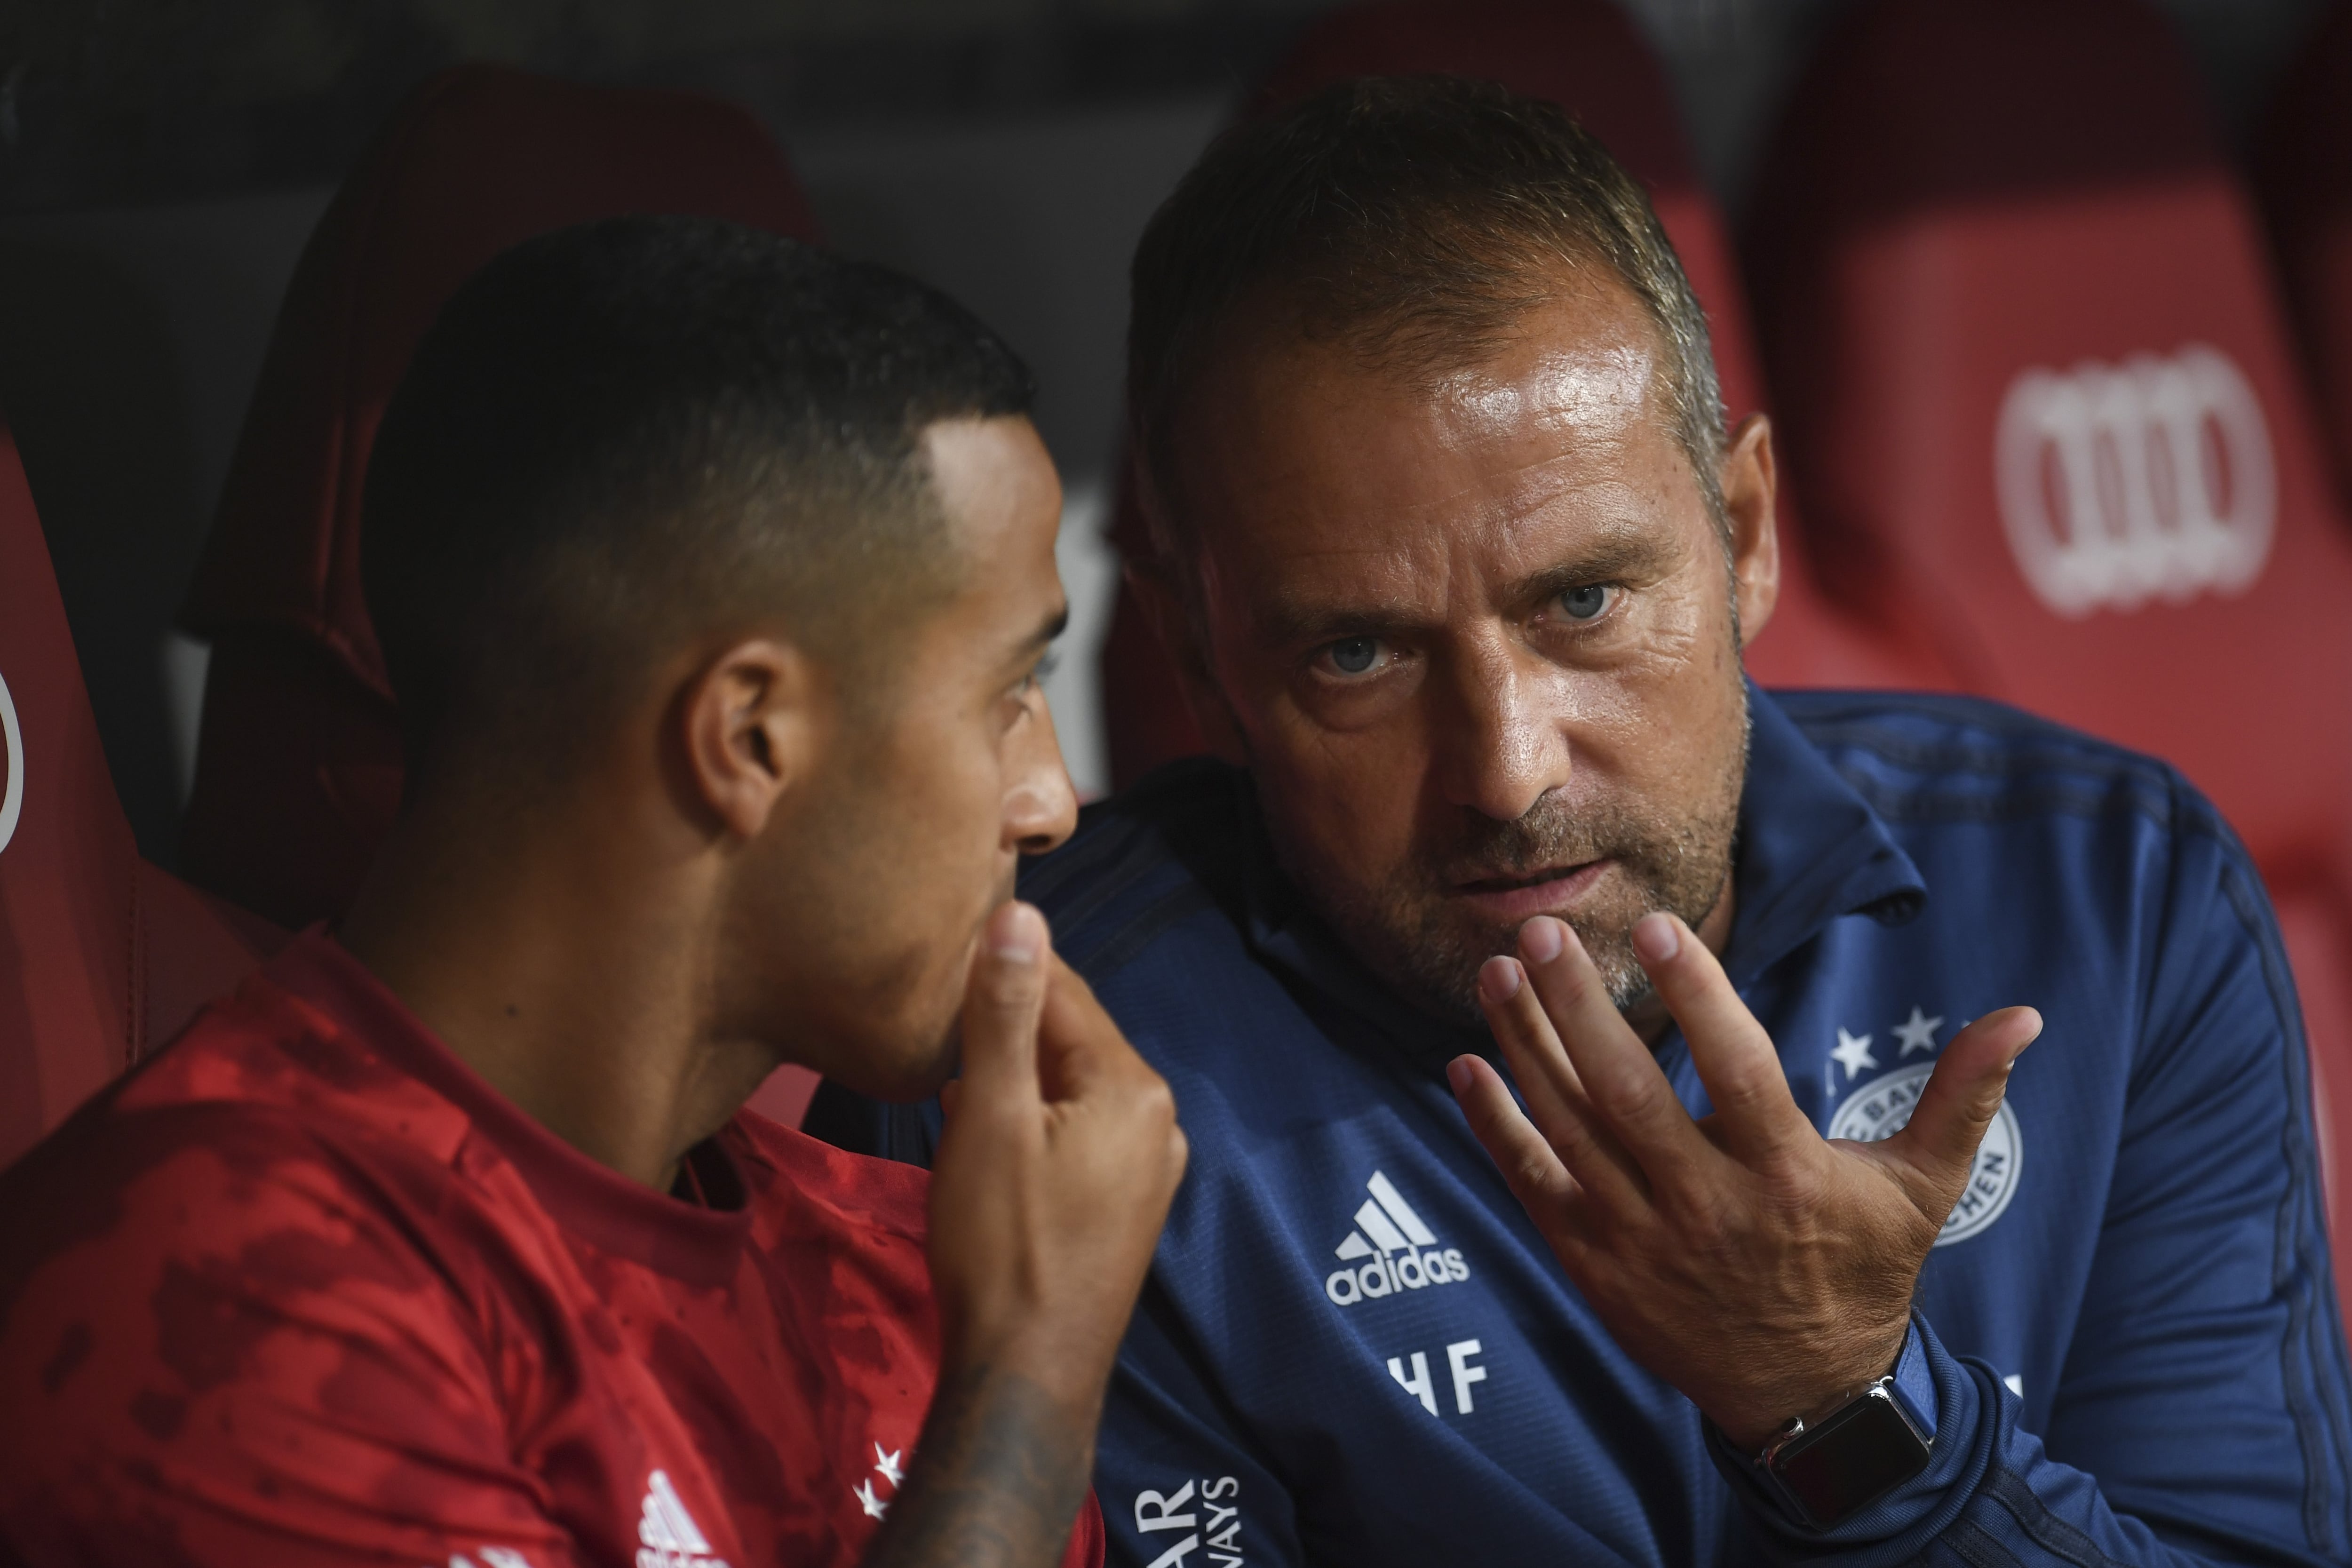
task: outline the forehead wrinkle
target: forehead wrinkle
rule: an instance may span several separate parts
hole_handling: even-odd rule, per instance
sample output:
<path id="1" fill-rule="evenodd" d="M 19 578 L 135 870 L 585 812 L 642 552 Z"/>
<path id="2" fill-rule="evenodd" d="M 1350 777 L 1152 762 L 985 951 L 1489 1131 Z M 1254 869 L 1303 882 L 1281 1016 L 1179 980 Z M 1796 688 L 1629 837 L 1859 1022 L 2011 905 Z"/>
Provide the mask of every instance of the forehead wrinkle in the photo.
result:
<path id="1" fill-rule="evenodd" d="M 1397 630 L 1442 624 L 1445 618 L 1447 595 L 1442 584 L 1448 573 L 1432 573 L 1407 551 L 1370 548 L 1357 551 L 1335 550 L 1307 552 L 1292 559 L 1355 558 L 1365 563 L 1343 583 L 1306 587 L 1294 584 L 1277 584 L 1257 597 L 1252 613 L 1262 632 L 1279 643 L 1327 637 L 1370 630 Z"/>
<path id="2" fill-rule="evenodd" d="M 1459 580 L 1475 584 L 1481 608 L 1508 613 L 1526 600 L 1590 579 L 1663 575 L 1674 552 L 1646 521 L 1643 498 L 1624 483 L 1567 472 L 1542 487 L 1515 486 L 1499 495 L 1490 484 L 1465 486 L 1451 500 L 1475 495 L 1475 505 L 1452 516 L 1428 517 L 1447 510 L 1434 500 L 1398 507 L 1388 519 L 1407 535 L 1390 543 L 1298 548 L 1277 552 L 1283 563 L 1354 562 L 1354 568 L 1309 588 L 1273 581 L 1255 599 L 1252 616 L 1264 634 L 1282 642 L 1441 628 L 1459 612 L 1454 591 Z M 1522 475 L 1539 474 L 1574 462 L 1573 454 L 1558 454 L 1514 470 Z"/>

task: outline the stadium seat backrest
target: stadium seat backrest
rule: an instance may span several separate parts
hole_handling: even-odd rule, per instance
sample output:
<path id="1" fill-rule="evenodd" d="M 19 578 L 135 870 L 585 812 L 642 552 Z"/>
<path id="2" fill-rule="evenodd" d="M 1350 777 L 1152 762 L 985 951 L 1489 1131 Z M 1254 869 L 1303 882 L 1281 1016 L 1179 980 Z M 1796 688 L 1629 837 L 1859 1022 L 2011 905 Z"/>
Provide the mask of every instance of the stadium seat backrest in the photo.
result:
<path id="1" fill-rule="evenodd" d="M 2352 502 L 2352 0 L 2344 0 L 2327 14 L 2280 84 L 2257 149 L 2257 184 L 2269 221 L 2283 282 L 2315 389 L 2341 495 Z"/>
<path id="2" fill-rule="evenodd" d="M 174 1033 L 202 1001 L 229 989 L 278 939 L 268 925 L 223 908 L 142 860 L 110 781 L 38 521 L 12 437 L 0 426 L 0 1164 L 4 1166 L 110 1079 Z"/>
<path id="3" fill-rule="evenodd" d="M 1366 75 L 1448 74 L 1498 81 L 1516 91 L 1562 104 L 1643 181 L 1708 317 L 1726 407 L 1734 422 L 1767 405 L 1745 292 L 1720 212 L 1692 162 L 1670 84 L 1646 41 L 1613 0 L 1385 0 L 1336 10 L 1310 26 L 1253 94 L 1244 114 L 1269 113 L 1338 80 Z M 1906 641 L 1895 616 L 1868 617 L 1833 612 L 1817 589 L 1794 507 L 1783 505 L 1784 588 L 1775 620 L 1748 649 L 1749 670 L 1767 684 L 1942 686 L 1949 683 L 1927 649 Z M 1105 655 L 1105 691 L 1115 776 L 1123 783 L 1201 744 L 1155 640 L 1131 602 L 1122 599 Z M 1147 546 L 1139 518 L 1124 491 L 1117 538 L 1130 560 Z"/>
<path id="4" fill-rule="evenodd" d="M 579 222 L 629 213 L 702 213 L 811 239 L 816 225 L 782 153 L 745 111 L 690 94 L 578 85 L 475 65 L 436 75 L 407 101 L 339 193 L 306 248 L 283 306 L 183 619 L 215 644 L 195 791 L 183 838 L 189 871 L 203 884 L 292 925 L 335 912 L 349 899 L 399 800 L 400 751 L 391 697 L 357 571 L 362 486 L 376 424 L 419 338 L 448 295 L 485 261 L 527 237 Z"/>
<path id="5" fill-rule="evenodd" d="M 2342 793 L 2352 777 L 2352 543 L 2336 511 L 2248 202 L 2212 140 L 2198 87 L 2163 17 L 2132 0 L 1887 0 L 1858 8 L 1801 84 L 1757 195 L 1755 278 L 1787 445 L 1833 593 L 1867 598 L 1900 570 L 1935 589 L 1913 601 L 1966 689 L 2010 700 L 2173 760 L 2214 796 L 2264 863 L 2338 853 L 2351 813 Z"/>
<path id="6" fill-rule="evenodd" d="M 1800 83 L 1755 195 L 1752 279 L 1788 454 L 1834 595 L 1901 597 L 1969 690 L 2006 700 L 2172 761 L 2217 801 L 2263 866 L 2301 973 L 2314 1051 L 2340 1130 L 2352 1111 L 2352 924 L 2344 900 L 2352 827 L 2352 544 L 2328 481 L 2248 197 L 2216 145 L 2198 85 L 2164 17 L 2134 0 L 1875 0 L 1847 15 Z"/>

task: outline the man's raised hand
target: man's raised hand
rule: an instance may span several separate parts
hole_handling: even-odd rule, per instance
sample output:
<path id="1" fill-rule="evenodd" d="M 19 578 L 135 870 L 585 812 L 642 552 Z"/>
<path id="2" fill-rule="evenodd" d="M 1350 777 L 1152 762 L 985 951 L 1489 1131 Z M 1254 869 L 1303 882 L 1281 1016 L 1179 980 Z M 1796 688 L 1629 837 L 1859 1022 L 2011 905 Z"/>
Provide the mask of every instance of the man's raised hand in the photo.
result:
<path id="1" fill-rule="evenodd" d="M 1052 952 L 1044 919 L 1032 906 L 1008 902 L 991 916 L 973 962 L 962 1019 L 962 1069 L 933 1170 L 928 1251 L 941 1330 L 941 1379 L 904 1493 L 896 1498 L 866 1564 L 1050 1564 L 1059 1559 L 1092 1469 L 1093 1440 L 1110 1370 L 1187 1157 L 1168 1086 L 1134 1051 L 1079 977 Z"/>
<path id="2" fill-rule="evenodd" d="M 1908 1125 L 1877 1144 L 1824 1141 L 1795 1105 L 1771 1040 L 1735 992 L 1714 956 L 1679 919 L 1653 913 L 1634 927 L 1634 951 L 1684 1034 L 1715 1110 L 1702 1121 L 1687 1114 L 1649 1050 L 1612 1005 L 1603 980 L 1566 923 L 1541 916 L 1521 929 L 1518 958 L 1492 958 L 1479 976 L 1483 1006 L 1528 1106 L 1524 1114 L 1494 1068 L 1476 1056 L 1456 1058 L 1448 1074 L 1472 1127 L 1583 1295 L 1627 1352 L 1685 1393 L 1739 1447 L 1756 1449 L 1792 1415 L 1811 1421 L 1892 1369 L 1903 1347 L 1916 1273 L 1968 1180 L 1977 1145 L 1999 1108 L 2012 1061 L 2041 1030 L 2037 1013 L 2017 1006 L 1979 1017 L 1945 1048 Z"/>

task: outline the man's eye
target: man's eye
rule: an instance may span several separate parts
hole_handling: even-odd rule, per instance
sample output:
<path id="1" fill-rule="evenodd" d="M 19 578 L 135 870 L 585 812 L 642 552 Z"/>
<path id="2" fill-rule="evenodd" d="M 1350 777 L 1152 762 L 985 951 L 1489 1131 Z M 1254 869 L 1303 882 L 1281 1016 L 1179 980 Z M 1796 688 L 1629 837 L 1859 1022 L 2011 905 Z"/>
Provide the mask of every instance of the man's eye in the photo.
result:
<path id="1" fill-rule="evenodd" d="M 1567 618 L 1573 622 L 1588 622 L 1597 617 L 1607 609 L 1616 591 L 1612 584 L 1586 584 L 1569 589 L 1559 595 L 1559 602 Z"/>
<path id="2" fill-rule="evenodd" d="M 1326 652 L 1333 667 L 1343 675 L 1357 675 L 1364 673 L 1373 668 L 1380 656 L 1380 645 L 1377 639 L 1370 637 L 1355 637 L 1339 640 L 1328 646 Z"/>
<path id="3" fill-rule="evenodd" d="M 1014 687 L 1011 694 L 1016 698 L 1024 699 L 1041 689 L 1043 685 L 1058 668 L 1060 660 L 1058 650 L 1048 650 Z"/>

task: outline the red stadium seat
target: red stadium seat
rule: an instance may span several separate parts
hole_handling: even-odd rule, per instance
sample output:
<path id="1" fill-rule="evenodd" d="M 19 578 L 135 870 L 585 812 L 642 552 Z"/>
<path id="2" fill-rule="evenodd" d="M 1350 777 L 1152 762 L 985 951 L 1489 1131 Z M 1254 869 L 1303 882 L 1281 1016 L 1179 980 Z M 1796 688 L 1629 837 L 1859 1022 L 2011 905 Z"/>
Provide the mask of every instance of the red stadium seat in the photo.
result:
<path id="1" fill-rule="evenodd" d="M 2352 4 L 2338 4 L 2314 35 L 2280 86 L 2258 152 L 2256 174 L 2289 304 L 2294 312 L 2343 497 L 2352 501 Z"/>
<path id="2" fill-rule="evenodd" d="M 2326 475 L 2248 199 L 2217 148 L 2199 88 L 2164 18 L 2132 0 L 1886 0 L 1851 12 L 1801 82 L 1757 191 L 1753 279 L 1789 456 L 1834 595 L 1902 602 L 1969 690 L 2003 699 L 2171 760 L 2217 800 L 2263 868 L 2296 969 L 2336 1153 L 2352 1156 L 2352 542 Z M 2330 1181 L 2340 1231 L 2352 1194 L 2341 1157 Z M 2352 1244 L 2338 1264 L 2352 1300 Z"/>
<path id="3" fill-rule="evenodd" d="M 112 787 L 43 537 L 13 439 L 0 426 L 0 1166 L 5 1165 L 110 1078 L 172 1037 L 204 1001 L 230 989 L 284 938 L 266 922 L 213 900 L 142 859 Z"/>
<path id="4" fill-rule="evenodd" d="M 635 213 L 706 214 L 811 240 L 818 228 L 786 160 L 743 110 L 690 94 L 573 85 L 492 66 L 442 71 L 406 102 L 338 194 L 306 248 L 285 300 L 186 608 L 184 624 L 213 641 L 195 784 L 182 837 L 188 873 L 202 885 L 295 926 L 341 911 L 397 811 L 401 747 L 391 692 L 363 601 L 358 563 L 362 484 L 375 426 L 417 341 L 453 289 L 489 258 L 532 235 L 604 216 Z M 813 1079 L 795 1074 L 762 1091 L 761 1108 L 795 1122 Z"/>
<path id="5" fill-rule="evenodd" d="M 1442 73 L 1489 79 L 1567 107 L 1644 182 L 1710 320 L 1724 401 L 1734 421 L 1767 405 L 1744 292 L 1721 216 L 1692 163 L 1670 85 L 1639 31 L 1612 0 L 1390 0 L 1340 9 L 1309 28 L 1254 95 L 1246 113 L 1266 113 L 1333 82 L 1355 76 Z M 1748 650 L 1748 668 L 1767 685 L 1943 687 L 1951 683 L 1927 648 L 1906 638 L 1900 616 L 1840 613 L 1822 596 L 1793 509 L 1783 504 L 1783 594 L 1773 622 Z M 1123 595 L 1105 652 L 1104 687 L 1114 778 L 1123 785 L 1161 763 L 1202 749 L 1156 637 L 1129 597 Z M 1149 546 L 1130 497 L 1124 492 L 1114 537 L 1131 560 Z"/>

